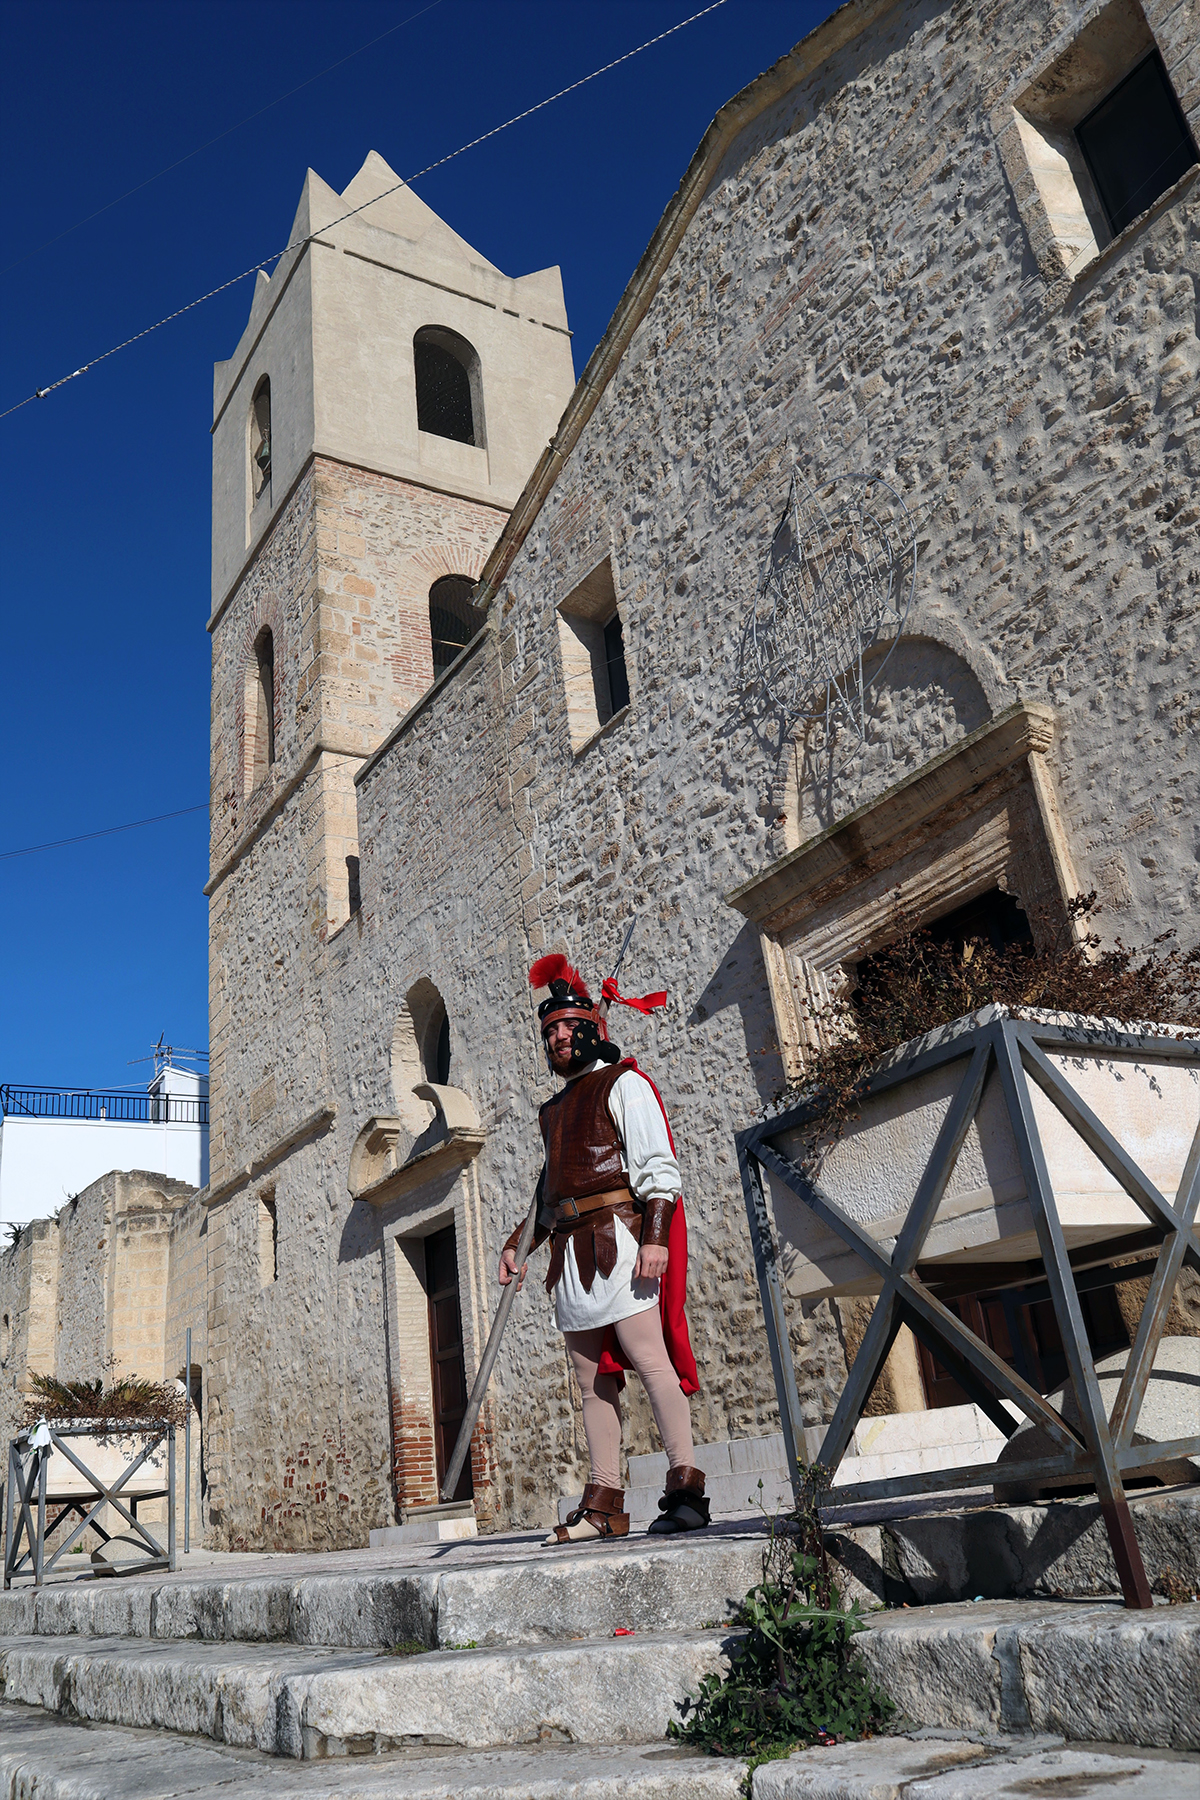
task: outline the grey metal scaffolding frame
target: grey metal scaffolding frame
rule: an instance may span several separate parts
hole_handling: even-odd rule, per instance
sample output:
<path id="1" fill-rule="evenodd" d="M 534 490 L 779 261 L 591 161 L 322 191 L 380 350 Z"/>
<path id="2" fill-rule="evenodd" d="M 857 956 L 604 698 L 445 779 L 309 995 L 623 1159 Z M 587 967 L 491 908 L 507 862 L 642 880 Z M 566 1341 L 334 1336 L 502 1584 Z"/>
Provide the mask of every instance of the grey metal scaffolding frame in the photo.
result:
<path id="1" fill-rule="evenodd" d="M 842 1211 L 835 1200 L 778 1150 L 773 1140 L 816 1118 L 819 1108 L 804 1103 L 735 1136 L 784 1435 L 793 1470 L 804 1432 L 789 1341 L 785 1301 L 763 1181 L 764 1170 L 789 1189 L 858 1255 L 882 1287 L 816 1460 L 835 1473 L 901 1325 L 908 1325 L 1008 1438 L 1018 1427 L 993 1389 L 1049 1434 L 1059 1454 L 1004 1467 L 1005 1483 L 1082 1477 L 1095 1483 L 1127 1607 L 1153 1604 L 1126 1497 L 1123 1475 L 1164 1459 L 1200 1454 L 1200 1434 L 1163 1444 L 1133 1445 L 1136 1422 L 1183 1264 L 1200 1272 L 1200 1247 L 1195 1228 L 1200 1192 L 1200 1128 L 1194 1136 L 1172 1206 L 1044 1053 L 1049 1049 L 1128 1061 L 1150 1058 L 1191 1063 L 1200 1073 L 1200 1041 L 1041 1021 L 989 1006 L 970 1030 L 930 1034 L 912 1056 L 888 1060 L 866 1083 L 865 1094 L 877 1095 L 951 1061 L 968 1062 L 891 1254 Z M 993 1067 L 998 1074 L 1036 1230 L 1044 1279 L 1062 1339 L 1082 1428 L 1076 1429 L 945 1304 L 918 1270 L 918 1260 Z M 1034 1082 L 1147 1218 L 1146 1230 L 1068 1252 L 1033 1109 L 1029 1081 Z M 1077 1275 L 1117 1256 L 1157 1245 L 1148 1293 L 1113 1409 L 1107 1419 L 1080 1304 Z M 977 1464 L 839 1487 L 830 1502 L 838 1505 L 993 1485 L 995 1465 Z"/>

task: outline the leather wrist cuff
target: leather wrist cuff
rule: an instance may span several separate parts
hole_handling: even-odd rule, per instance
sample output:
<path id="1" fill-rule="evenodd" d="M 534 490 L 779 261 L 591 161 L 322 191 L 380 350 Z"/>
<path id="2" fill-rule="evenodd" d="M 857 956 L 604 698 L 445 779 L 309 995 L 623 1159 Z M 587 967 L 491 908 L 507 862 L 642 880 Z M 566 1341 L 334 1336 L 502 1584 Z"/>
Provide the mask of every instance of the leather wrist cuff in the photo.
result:
<path id="1" fill-rule="evenodd" d="M 666 1248 L 668 1244 L 670 1225 L 677 1202 L 675 1198 L 664 1196 L 652 1196 L 646 1203 L 640 1242 L 643 1247 L 649 1245 Z"/>

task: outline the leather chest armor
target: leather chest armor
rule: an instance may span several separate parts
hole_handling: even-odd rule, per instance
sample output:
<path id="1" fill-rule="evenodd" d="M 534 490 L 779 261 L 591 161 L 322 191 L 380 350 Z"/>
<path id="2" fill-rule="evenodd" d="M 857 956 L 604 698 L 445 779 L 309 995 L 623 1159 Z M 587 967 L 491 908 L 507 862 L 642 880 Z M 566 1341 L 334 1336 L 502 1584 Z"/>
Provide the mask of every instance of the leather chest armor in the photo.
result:
<path id="1" fill-rule="evenodd" d="M 590 1293 L 597 1271 L 607 1279 L 615 1267 L 619 1253 L 614 1223 L 618 1217 L 639 1244 L 667 1247 L 676 1199 L 656 1195 L 647 1202 L 634 1200 L 622 1159 L 622 1146 L 607 1103 L 614 1085 L 634 1064 L 626 1059 L 601 1071 L 575 1078 L 540 1108 L 539 1117 L 545 1148 L 545 1165 L 537 1188 L 540 1205 L 532 1249 L 551 1239 L 552 1248 L 546 1286 L 550 1292 L 561 1277 L 568 1240 L 573 1240 L 578 1271 L 584 1290 Z M 519 1223 L 503 1248 L 515 1251 L 523 1230 Z"/>
<path id="2" fill-rule="evenodd" d="M 623 1166 L 621 1143 L 608 1107 L 608 1098 L 617 1080 L 630 1068 L 625 1061 L 574 1079 L 540 1108 L 539 1118 L 546 1154 L 543 1204 L 552 1208 L 561 1202 L 628 1187 L 628 1177 Z"/>

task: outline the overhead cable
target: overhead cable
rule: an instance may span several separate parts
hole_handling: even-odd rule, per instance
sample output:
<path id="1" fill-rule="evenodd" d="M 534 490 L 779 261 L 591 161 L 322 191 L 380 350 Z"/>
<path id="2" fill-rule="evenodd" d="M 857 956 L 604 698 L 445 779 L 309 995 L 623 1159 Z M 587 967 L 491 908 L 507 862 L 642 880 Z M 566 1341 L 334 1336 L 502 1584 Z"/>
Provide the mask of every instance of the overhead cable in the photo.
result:
<path id="1" fill-rule="evenodd" d="M 84 226 L 234 133 L 376 45 L 441 4 L 443 0 L 429 0 L 427 4 L 374 38 L 303 81 L 137 184 L 41 244 L 34 247 L 0 268 L 1 276 Z"/>
<path id="2" fill-rule="evenodd" d="M 469 141 L 319 228 L 318 232 L 310 233 L 261 259 L 244 270 L 96 356 L 73 371 L 41 388 L 0 413 L 1 420 L 37 399 L 43 399 L 111 357 L 263 269 L 266 262 L 275 262 L 295 250 L 302 249 L 322 232 L 329 231 L 383 199 L 423 177 L 659 43 L 726 4 L 726 0 L 712 0 L 708 5 L 671 27 Z"/>
<path id="3" fill-rule="evenodd" d="M 0 860 L 4 860 L 79 843 L 184 816 L 203 810 L 209 811 L 209 803 L 205 802 L 191 807 L 63 839 L 0 853 Z"/>

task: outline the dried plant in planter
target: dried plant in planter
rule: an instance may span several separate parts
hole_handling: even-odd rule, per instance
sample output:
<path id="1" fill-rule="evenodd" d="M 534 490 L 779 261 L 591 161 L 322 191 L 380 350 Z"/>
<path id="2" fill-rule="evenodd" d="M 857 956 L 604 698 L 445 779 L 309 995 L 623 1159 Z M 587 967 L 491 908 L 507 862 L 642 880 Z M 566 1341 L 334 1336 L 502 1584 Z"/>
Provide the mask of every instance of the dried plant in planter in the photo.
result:
<path id="1" fill-rule="evenodd" d="M 1184 952 L 1175 942 L 1175 932 L 1164 932 L 1143 949 L 1129 948 L 1119 940 L 1106 949 L 1090 923 L 1099 910 L 1094 892 L 1068 902 L 1068 922 L 1049 949 L 1018 942 L 999 949 L 984 939 L 938 943 L 930 932 L 900 917 L 898 936 L 872 958 L 867 975 L 856 992 L 809 1011 L 818 1045 L 808 1052 L 804 1076 L 778 1096 L 772 1110 L 804 1104 L 813 1109 L 806 1137 L 805 1165 L 811 1172 L 857 1113 L 871 1069 L 886 1053 L 940 1026 L 990 1005 L 1073 1013 L 1110 1021 L 1200 1027 L 1200 945 Z M 1081 922 L 1087 927 L 1078 940 L 1069 928 Z"/>
<path id="2" fill-rule="evenodd" d="M 95 1427 L 93 1434 L 98 1440 L 124 1436 L 148 1424 L 183 1426 L 189 1406 L 187 1394 L 175 1383 L 158 1383 L 138 1377 L 112 1378 L 112 1360 L 105 1368 L 110 1378 L 107 1387 L 103 1378 L 93 1381 L 61 1381 L 50 1375 L 31 1373 L 23 1417 L 25 1427 L 33 1427 L 43 1418 L 58 1424 L 87 1424 Z"/>
<path id="3" fill-rule="evenodd" d="M 846 1607 L 838 1593 L 818 1511 L 833 1476 L 821 1465 L 802 1466 L 799 1496 L 792 1512 L 772 1521 L 762 1561 L 762 1579 L 745 1597 L 736 1620 L 748 1633 L 736 1650 L 728 1677 L 704 1676 L 698 1695 L 681 1702 L 682 1724 L 672 1721 L 667 1730 L 673 1737 L 718 1755 L 749 1757 L 752 1767 L 807 1745 L 863 1738 L 882 1730 L 896 1709 L 870 1676 L 852 1638 L 865 1627 L 856 1602 Z"/>

